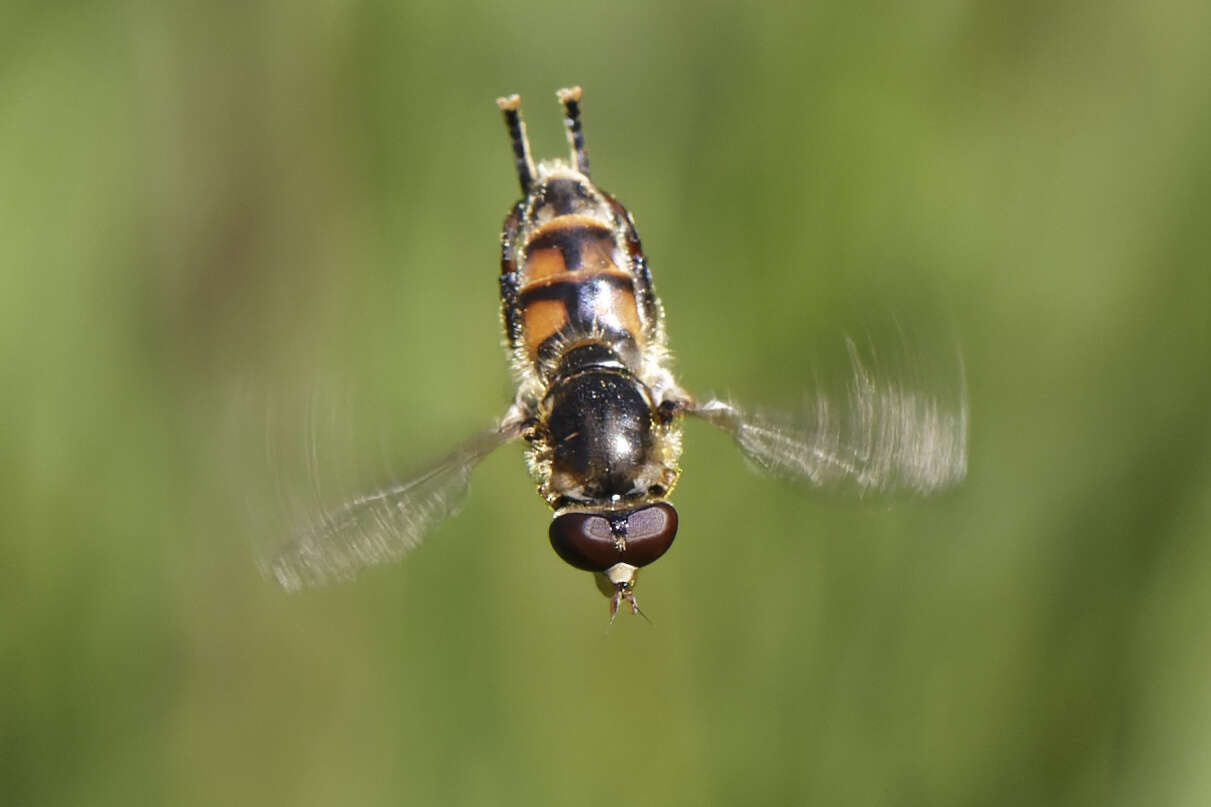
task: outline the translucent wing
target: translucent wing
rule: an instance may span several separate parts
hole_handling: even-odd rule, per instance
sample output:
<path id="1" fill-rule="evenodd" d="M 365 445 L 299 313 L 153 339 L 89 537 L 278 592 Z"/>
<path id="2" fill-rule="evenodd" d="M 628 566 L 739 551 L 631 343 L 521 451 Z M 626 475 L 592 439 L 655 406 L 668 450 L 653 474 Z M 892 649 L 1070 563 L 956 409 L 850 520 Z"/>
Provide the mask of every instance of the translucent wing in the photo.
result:
<path id="1" fill-rule="evenodd" d="M 289 591 L 349 579 L 365 567 L 398 560 L 422 541 L 427 532 L 456 510 L 468 488 L 470 475 L 475 466 L 493 450 L 518 436 L 516 426 L 506 426 L 473 436 L 448 455 L 407 481 L 358 496 L 338 507 L 315 516 L 266 563 L 266 571 Z"/>
<path id="2" fill-rule="evenodd" d="M 966 476 L 968 411 L 965 377 L 961 358 L 957 354 L 954 368 L 945 379 L 927 371 L 916 358 L 906 355 L 892 368 L 881 364 L 871 348 L 864 357 L 853 340 L 846 339 L 851 375 L 846 390 L 836 395 L 820 389 L 806 397 L 802 411 L 792 415 L 744 411 L 729 402 L 714 399 L 691 407 L 689 412 L 732 434 L 745 456 L 763 470 L 779 476 L 802 478 L 820 487 L 856 487 L 859 493 L 904 491 L 925 495 L 956 485 Z"/>

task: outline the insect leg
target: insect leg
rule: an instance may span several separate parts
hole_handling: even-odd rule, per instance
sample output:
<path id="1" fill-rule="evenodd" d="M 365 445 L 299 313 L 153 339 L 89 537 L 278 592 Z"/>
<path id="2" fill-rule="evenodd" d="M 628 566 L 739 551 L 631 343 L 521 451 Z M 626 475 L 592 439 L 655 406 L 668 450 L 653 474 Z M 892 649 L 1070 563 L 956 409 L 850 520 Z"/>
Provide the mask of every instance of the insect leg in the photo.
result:
<path id="1" fill-rule="evenodd" d="M 503 113 L 513 149 L 518 176 L 523 197 L 528 196 L 535 177 L 536 171 L 524 125 L 520 112 L 520 95 L 515 94 L 496 99 L 496 103 Z"/>
<path id="2" fill-rule="evenodd" d="M 564 123 L 568 140 L 571 150 L 572 163 L 580 173 L 587 177 L 589 176 L 589 166 L 580 119 L 580 102 L 582 91 L 581 86 L 575 86 L 558 90 L 556 94 L 565 111 Z"/>
<path id="3" fill-rule="evenodd" d="M 522 310 L 519 298 L 519 282 L 515 259 L 515 247 L 520 228 L 524 202 L 518 202 L 504 222 L 501 235 L 501 274 L 499 279 L 503 322 L 507 340 L 511 349 L 515 355 L 520 351 L 523 337 L 522 326 Z"/>

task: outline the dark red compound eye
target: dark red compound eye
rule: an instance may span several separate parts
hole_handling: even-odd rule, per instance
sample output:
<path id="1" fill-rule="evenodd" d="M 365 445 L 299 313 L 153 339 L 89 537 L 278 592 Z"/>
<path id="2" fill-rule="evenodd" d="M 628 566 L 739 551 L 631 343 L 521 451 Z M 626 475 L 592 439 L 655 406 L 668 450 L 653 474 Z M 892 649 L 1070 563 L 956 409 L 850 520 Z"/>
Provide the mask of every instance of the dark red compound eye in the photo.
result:
<path id="1" fill-rule="evenodd" d="M 626 522 L 626 543 L 627 547 L 623 561 L 637 567 L 642 567 L 655 561 L 669 549 L 675 537 L 678 525 L 677 513 L 671 504 L 661 502 L 637 509 L 628 516 Z"/>
<path id="2" fill-rule="evenodd" d="M 604 517 L 583 513 L 565 513 L 555 518 L 550 525 L 549 534 L 552 546 L 564 561 L 576 568 L 589 571 L 603 571 L 616 563 L 619 555 L 609 521 Z"/>
<path id="3" fill-rule="evenodd" d="M 678 523 L 675 509 L 667 502 L 658 502 L 628 512 L 610 513 L 609 517 L 590 513 L 566 513 L 556 517 L 551 523 L 549 534 L 552 546 L 564 561 L 576 568 L 589 571 L 603 572 L 619 562 L 641 567 L 651 563 L 664 554 L 671 545 L 676 534 Z M 625 548 L 620 550 L 618 543 L 623 543 Z"/>

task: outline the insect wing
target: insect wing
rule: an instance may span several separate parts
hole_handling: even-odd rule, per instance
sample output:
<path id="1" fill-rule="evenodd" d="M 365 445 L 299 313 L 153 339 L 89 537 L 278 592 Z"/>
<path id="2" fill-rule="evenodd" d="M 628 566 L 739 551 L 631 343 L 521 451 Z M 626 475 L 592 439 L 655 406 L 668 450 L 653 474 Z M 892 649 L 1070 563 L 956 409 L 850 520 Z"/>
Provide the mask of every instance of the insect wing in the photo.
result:
<path id="1" fill-rule="evenodd" d="M 909 372 L 910 362 L 895 370 L 881 366 L 872 355 L 863 356 L 854 341 L 846 339 L 851 375 L 847 389 L 838 396 L 819 391 L 806 399 L 803 411 L 794 416 L 745 411 L 726 401 L 710 400 L 692 407 L 688 412 L 730 433 L 746 457 L 764 471 L 779 476 L 805 479 L 817 487 L 856 488 L 858 492 L 909 492 L 923 496 L 951 487 L 965 478 L 967 463 L 967 397 L 961 357 L 951 380 L 944 383 L 928 382 L 922 375 Z"/>
<path id="2" fill-rule="evenodd" d="M 343 505 L 315 516 L 266 563 L 266 572 L 288 590 L 324 585 L 353 578 L 362 568 L 398 560 L 421 543 L 430 530 L 456 511 L 469 486 L 470 475 L 477 464 L 495 449 L 519 435 L 515 428 L 500 428 L 478 434 L 410 480 L 355 497 Z"/>

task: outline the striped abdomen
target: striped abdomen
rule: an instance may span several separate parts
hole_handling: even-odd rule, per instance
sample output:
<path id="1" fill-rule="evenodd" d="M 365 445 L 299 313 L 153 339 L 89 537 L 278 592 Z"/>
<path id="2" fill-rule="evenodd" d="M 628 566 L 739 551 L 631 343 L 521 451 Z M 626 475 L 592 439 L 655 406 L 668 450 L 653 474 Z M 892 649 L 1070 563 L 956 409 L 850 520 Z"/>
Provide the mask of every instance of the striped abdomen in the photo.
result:
<path id="1" fill-rule="evenodd" d="M 613 230 L 595 217 L 575 214 L 555 216 L 533 231 L 524 247 L 518 274 L 518 304 L 521 314 L 522 343 L 531 362 L 540 363 L 555 356 L 568 345 L 587 337 L 599 338 L 618 347 L 622 354 L 643 349 L 643 337 L 633 274 L 620 266 L 630 265 L 623 258 Z"/>

